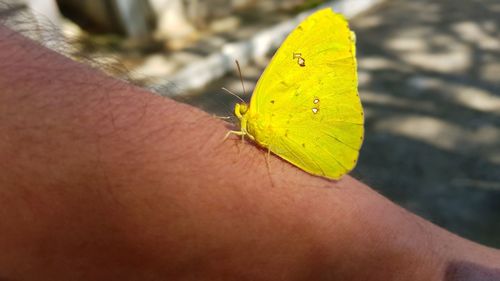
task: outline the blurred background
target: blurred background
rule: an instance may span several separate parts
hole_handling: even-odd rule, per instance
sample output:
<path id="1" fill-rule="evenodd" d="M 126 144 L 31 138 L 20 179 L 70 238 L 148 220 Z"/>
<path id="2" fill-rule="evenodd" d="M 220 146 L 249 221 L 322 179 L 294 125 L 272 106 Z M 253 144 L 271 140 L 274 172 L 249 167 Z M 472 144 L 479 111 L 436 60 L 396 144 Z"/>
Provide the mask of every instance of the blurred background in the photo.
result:
<path id="1" fill-rule="evenodd" d="M 500 248 L 500 0 L 341 0 L 335 1 L 281 0 L 264 1 L 248 0 L 152 0 L 144 1 L 122 0 L 10 0 L 0 10 L 11 27 L 66 55 L 99 67 L 110 74 L 220 116 L 230 116 L 236 99 L 220 90 L 225 87 L 248 100 L 254 85 L 274 52 L 286 35 L 306 15 L 319 7 L 330 6 L 348 16 L 351 27 L 357 34 L 359 89 L 366 116 L 365 140 L 357 167 L 352 174 L 398 204 L 455 233 L 481 243 Z M 247 94 L 243 93 L 234 62 L 239 59 Z"/>

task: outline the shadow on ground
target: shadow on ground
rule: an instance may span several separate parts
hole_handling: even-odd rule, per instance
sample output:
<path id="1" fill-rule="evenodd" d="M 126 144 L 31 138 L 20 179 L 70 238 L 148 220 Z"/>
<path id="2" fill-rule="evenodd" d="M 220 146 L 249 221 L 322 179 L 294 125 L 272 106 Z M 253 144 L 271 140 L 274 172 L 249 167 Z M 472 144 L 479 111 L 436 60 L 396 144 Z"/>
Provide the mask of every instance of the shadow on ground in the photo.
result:
<path id="1" fill-rule="evenodd" d="M 496 1 L 480 0 L 472 1 L 391 1 L 353 20 L 353 27 L 357 32 L 359 54 L 360 86 L 367 115 L 367 134 L 356 175 L 405 207 L 462 236 L 496 247 L 500 247 L 500 83 L 497 76 L 500 71 L 500 3 Z"/>
<path id="2" fill-rule="evenodd" d="M 408 0 L 390 1 L 353 19 L 351 25 L 357 34 L 360 92 L 366 112 L 366 140 L 363 146 L 359 163 L 353 175 L 406 208 L 460 235 L 487 245 L 500 247 L 500 83 L 498 77 L 500 65 L 500 3 L 496 0 L 444 0 L 440 1 L 424 0 L 414 1 Z M 183 100 L 219 115 L 228 115 L 235 101 L 231 96 L 222 94 L 220 88 L 224 86 L 240 93 L 239 78 L 230 75 L 206 88 L 202 93 Z M 247 89 L 256 82 L 263 65 L 244 68 Z"/>

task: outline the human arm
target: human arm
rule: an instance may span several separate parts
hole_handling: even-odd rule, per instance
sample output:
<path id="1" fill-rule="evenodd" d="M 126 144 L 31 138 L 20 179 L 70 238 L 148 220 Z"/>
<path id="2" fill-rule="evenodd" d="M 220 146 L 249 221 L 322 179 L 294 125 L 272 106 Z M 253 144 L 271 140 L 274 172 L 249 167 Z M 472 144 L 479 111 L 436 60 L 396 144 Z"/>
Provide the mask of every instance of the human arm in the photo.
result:
<path id="1" fill-rule="evenodd" d="M 480 270 L 493 270 L 500 265 L 500 253 L 458 237 L 400 208 L 350 176 L 334 182 L 311 176 L 273 156 L 266 165 L 266 152 L 251 144 L 231 139 L 223 141 L 227 131 L 226 124 L 197 109 L 154 95 L 51 52 L 7 29 L 0 26 L 0 203 L 0 279 L 13 280 L 196 280 L 276 280 L 447 280 L 450 270 L 461 264 L 476 266 Z"/>

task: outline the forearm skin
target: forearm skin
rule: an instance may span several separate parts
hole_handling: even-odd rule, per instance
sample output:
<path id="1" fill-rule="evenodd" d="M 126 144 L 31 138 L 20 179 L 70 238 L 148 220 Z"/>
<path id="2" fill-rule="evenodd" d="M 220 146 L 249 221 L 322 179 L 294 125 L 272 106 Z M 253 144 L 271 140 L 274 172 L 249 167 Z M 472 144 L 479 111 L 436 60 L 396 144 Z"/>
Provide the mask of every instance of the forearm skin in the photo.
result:
<path id="1" fill-rule="evenodd" d="M 309 175 L 273 156 L 266 160 L 267 152 L 237 138 L 224 140 L 228 125 L 195 108 L 156 96 L 54 53 L 0 26 L 0 207 L 0 279 L 15 280 L 378 280 L 426 280 L 467 281 L 456 267 L 473 264 L 476 270 L 494 274 L 500 263 L 500 252 L 462 239 L 398 207 L 349 175 L 336 183 Z"/>

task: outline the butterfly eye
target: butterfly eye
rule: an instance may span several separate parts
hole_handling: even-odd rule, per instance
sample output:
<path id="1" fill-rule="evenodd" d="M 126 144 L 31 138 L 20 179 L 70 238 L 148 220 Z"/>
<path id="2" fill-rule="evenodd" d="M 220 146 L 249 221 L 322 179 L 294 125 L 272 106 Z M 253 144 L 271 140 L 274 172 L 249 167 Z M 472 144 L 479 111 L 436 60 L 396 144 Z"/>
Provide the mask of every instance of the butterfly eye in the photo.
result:
<path id="1" fill-rule="evenodd" d="M 244 115 L 248 110 L 248 105 L 245 103 L 239 103 L 239 110 L 240 114 Z"/>

